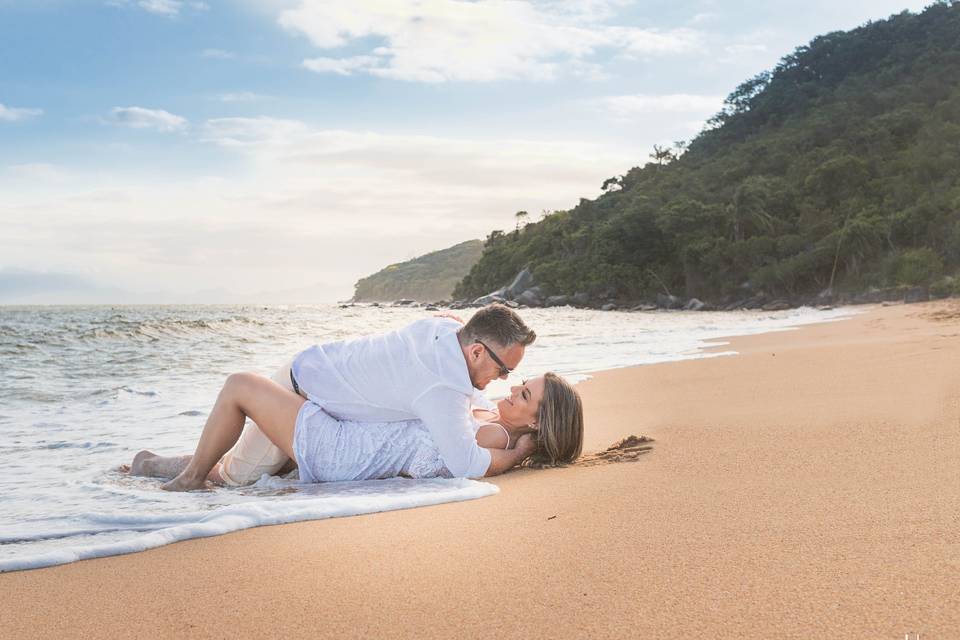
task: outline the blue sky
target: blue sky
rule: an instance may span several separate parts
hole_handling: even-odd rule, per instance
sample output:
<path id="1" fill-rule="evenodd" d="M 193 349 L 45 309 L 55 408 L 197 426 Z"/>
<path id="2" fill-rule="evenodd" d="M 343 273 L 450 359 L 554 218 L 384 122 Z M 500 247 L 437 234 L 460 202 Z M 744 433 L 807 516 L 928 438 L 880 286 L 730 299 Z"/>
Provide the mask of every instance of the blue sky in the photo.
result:
<path id="1" fill-rule="evenodd" d="M 513 212 L 568 209 L 581 197 L 595 197 L 603 179 L 645 162 L 652 144 L 691 138 L 735 86 L 818 34 L 849 28 L 905 10 L 920 11 L 926 2 L 726 2 L 695 0 L 673 2 L 448 0 L 395 1 L 235 0 L 0 0 L 0 283 L 0 302 L 169 301 L 270 299 L 329 300 L 349 298 L 354 280 L 395 262 L 513 225 Z"/>

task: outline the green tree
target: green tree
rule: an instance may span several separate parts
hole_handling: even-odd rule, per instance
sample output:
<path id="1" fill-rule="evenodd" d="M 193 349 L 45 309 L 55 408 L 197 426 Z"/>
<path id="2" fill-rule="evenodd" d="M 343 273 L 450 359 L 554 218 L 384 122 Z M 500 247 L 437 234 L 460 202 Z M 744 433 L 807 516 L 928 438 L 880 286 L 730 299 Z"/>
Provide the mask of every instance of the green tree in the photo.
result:
<path id="1" fill-rule="evenodd" d="M 664 290 L 719 301 L 740 299 L 761 290 L 770 296 L 815 294 L 827 286 L 842 292 L 868 286 L 923 280 L 925 272 L 960 276 L 960 43 L 960 2 L 938 2 L 917 14 L 906 12 L 849 31 L 820 35 L 783 58 L 775 68 L 742 82 L 726 99 L 723 108 L 688 145 L 655 146 L 648 161 L 602 183 L 603 193 L 594 200 L 582 199 L 570 209 L 529 224 L 509 242 L 489 237 L 482 257 L 461 284 L 463 292 L 485 293 L 502 285 L 523 265 L 530 265 L 539 283 L 557 293 L 590 291 L 640 297 Z"/>

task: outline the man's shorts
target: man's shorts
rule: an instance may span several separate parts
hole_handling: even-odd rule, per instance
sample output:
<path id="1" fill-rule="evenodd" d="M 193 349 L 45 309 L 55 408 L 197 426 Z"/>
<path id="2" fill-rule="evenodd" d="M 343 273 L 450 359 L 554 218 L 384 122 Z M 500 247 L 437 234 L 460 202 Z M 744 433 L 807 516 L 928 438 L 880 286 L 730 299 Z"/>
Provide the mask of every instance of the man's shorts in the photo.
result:
<path id="1" fill-rule="evenodd" d="M 288 462 L 289 457 L 264 434 L 255 422 L 248 418 L 238 442 L 223 457 L 220 462 L 220 475 L 227 486 L 242 486 L 252 484 L 259 480 L 263 474 L 274 475 Z M 291 372 L 292 360 L 274 374 L 271 379 L 292 392 Z"/>

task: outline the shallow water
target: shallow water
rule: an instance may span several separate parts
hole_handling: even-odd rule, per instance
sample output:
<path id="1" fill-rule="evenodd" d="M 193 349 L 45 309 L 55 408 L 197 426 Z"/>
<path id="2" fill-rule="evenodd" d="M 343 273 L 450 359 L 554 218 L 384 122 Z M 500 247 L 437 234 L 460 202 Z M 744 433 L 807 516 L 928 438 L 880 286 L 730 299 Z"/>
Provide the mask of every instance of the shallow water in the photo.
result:
<path id="1" fill-rule="evenodd" d="M 191 453 L 207 414 L 226 375 L 244 369 L 268 375 L 307 345 L 393 329 L 428 314 L 420 309 L 357 306 L 341 309 L 334 305 L 246 306 L 156 306 L 0 307 L 0 571 L 69 561 L 83 557 L 136 550 L 151 542 L 195 537 L 294 518 L 325 517 L 423 504 L 488 495 L 493 485 L 458 481 L 378 481 L 363 483 L 366 500 L 360 500 L 353 482 L 316 489 L 281 480 L 264 481 L 250 488 L 174 495 L 159 490 L 160 481 L 128 477 L 115 469 L 144 447 L 168 455 Z M 522 312 L 538 335 L 513 380 L 552 370 L 578 381 L 594 370 L 699 357 L 721 337 L 778 330 L 850 316 L 851 310 L 705 313 L 664 312 L 644 313 L 604 312 L 560 308 Z M 504 394 L 507 383 L 497 382 L 487 390 L 491 397 Z"/>

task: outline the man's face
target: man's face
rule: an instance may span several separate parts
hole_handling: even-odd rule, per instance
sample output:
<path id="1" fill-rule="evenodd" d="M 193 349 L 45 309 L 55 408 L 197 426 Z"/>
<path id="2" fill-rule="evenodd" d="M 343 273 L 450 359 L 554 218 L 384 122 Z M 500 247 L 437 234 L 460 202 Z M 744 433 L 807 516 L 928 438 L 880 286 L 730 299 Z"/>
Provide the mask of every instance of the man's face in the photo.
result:
<path id="1" fill-rule="evenodd" d="M 506 367 L 512 370 L 518 366 L 524 355 L 525 347 L 519 344 L 515 344 L 509 347 L 503 347 L 494 343 L 487 343 L 487 347 L 479 343 L 473 343 L 468 350 L 468 369 L 473 386 L 481 391 L 493 380 L 499 378 L 507 379 L 507 375 L 502 375 L 501 367 L 491 355 L 488 350 L 492 350 L 495 356 L 501 360 Z"/>

